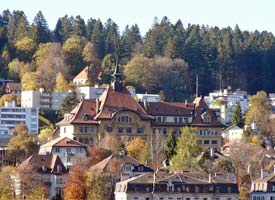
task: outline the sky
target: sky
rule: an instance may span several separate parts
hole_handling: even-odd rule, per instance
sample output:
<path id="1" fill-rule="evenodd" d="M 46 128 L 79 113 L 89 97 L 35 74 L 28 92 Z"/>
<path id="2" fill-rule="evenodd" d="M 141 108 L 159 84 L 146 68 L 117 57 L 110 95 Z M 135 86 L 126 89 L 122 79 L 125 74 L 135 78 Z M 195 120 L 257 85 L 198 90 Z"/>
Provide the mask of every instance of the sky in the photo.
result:
<path id="1" fill-rule="evenodd" d="M 160 20 L 166 15 L 171 23 L 175 23 L 179 18 L 183 22 L 184 28 L 189 24 L 187 23 L 213 26 L 217 26 L 221 28 L 229 26 L 234 28 L 237 23 L 241 30 L 255 31 L 255 30 L 272 32 L 275 36 L 275 0 L 134 0 L 48 0 L 0 0 L 0 11 L 7 9 L 11 11 L 16 10 L 22 10 L 26 15 L 30 23 L 40 9 L 47 20 L 50 30 L 54 29 L 58 18 L 62 17 L 67 14 L 75 16 L 79 15 L 87 22 L 88 18 L 100 19 L 104 24 L 109 17 L 120 27 L 120 34 L 124 29 L 126 25 L 138 25 L 143 36 L 152 27 L 155 16 Z"/>

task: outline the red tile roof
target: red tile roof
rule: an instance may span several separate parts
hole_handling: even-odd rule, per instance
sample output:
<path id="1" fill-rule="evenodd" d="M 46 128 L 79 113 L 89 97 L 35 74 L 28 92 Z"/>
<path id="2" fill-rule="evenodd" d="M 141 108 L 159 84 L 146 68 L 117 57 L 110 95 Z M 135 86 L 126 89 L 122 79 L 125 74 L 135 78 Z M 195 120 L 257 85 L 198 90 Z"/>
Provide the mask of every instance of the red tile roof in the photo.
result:
<path id="1" fill-rule="evenodd" d="M 87 146 L 75 140 L 65 137 L 59 137 L 41 146 L 42 147 L 85 147 Z"/>
<path id="2" fill-rule="evenodd" d="M 119 168 L 124 164 L 128 163 L 130 164 L 137 165 L 141 164 L 140 162 L 133 158 L 127 155 L 115 155 L 113 154 L 111 155 L 105 159 L 94 165 L 90 167 L 89 171 L 93 173 L 99 174 L 105 172 L 118 172 L 115 170 L 117 170 L 115 166 L 118 166 Z"/>
<path id="3" fill-rule="evenodd" d="M 214 111 L 211 110 L 205 102 L 203 98 L 204 97 L 197 97 L 193 102 L 195 105 L 194 118 L 191 124 L 191 125 L 196 126 L 211 126 L 224 127 L 224 126 L 217 118 L 214 112 Z M 208 123 L 203 122 L 202 114 L 203 115 L 204 115 L 207 114 L 211 117 L 211 121 L 212 122 Z"/>
<path id="4" fill-rule="evenodd" d="M 120 111 L 123 110 L 127 110 L 135 112 L 143 119 L 153 119 L 153 117 L 147 113 L 139 103 L 134 99 L 126 88 L 123 88 L 122 91 L 114 91 L 113 88 L 109 86 L 100 97 L 100 103 L 99 112 L 95 117 L 95 119 L 111 119 L 115 113 Z"/>
<path id="5" fill-rule="evenodd" d="M 187 103 L 175 102 L 147 102 L 145 106 L 144 104 L 143 107 L 145 107 L 147 113 L 154 116 L 187 116 L 191 115 L 195 105 L 191 103 L 185 104 Z"/>
<path id="6" fill-rule="evenodd" d="M 32 155 L 24 161 L 18 166 L 18 170 L 22 170 L 29 169 L 39 173 L 55 173 L 53 174 L 67 173 L 67 171 L 59 157 L 56 155 Z M 60 167 L 60 169 L 57 168 Z M 42 169 L 45 168 L 45 170 Z"/>

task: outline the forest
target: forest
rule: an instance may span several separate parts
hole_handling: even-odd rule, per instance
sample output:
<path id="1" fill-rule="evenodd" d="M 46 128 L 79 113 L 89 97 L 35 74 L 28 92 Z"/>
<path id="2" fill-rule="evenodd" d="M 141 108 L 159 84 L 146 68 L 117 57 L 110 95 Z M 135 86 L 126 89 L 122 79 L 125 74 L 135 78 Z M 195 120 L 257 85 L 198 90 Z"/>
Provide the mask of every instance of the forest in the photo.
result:
<path id="1" fill-rule="evenodd" d="M 58 19 L 54 30 L 50 30 L 43 14 L 40 10 L 31 23 L 23 11 L 14 11 L 4 10 L 0 16 L 0 77 L 12 79 L 16 82 L 28 83 L 31 88 L 43 87 L 49 90 L 54 90 L 57 75 L 60 71 L 68 82 L 88 65 L 93 73 L 99 66 L 103 70 L 100 77 L 95 77 L 92 72 L 91 79 L 93 84 L 109 83 L 116 64 L 120 65 L 124 74 L 124 78 L 128 85 L 134 86 L 138 92 L 159 93 L 168 101 L 180 101 L 193 99 L 196 89 L 196 76 L 198 77 L 199 95 L 206 95 L 215 89 L 224 88 L 229 86 L 234 89 L 247 90 L 249 94 L 255 94 L 258 90 L 263 90 L 269 93 L 274 92 L 275 78 L 275 38 L 272 33 L 265 31 L 242 31 L 239 26 L 222 28 L 205 25 L 188 24 L 179 20 L 174 24 L 169 21 L 168 17 L 164 17 L 159 21 L 156 17 L 152 26 L 142 37 L 137 24 L 125 27 L 121 33 L 117 24 L 111 18 L 104 22 L 99 19 L 90 18 L 86 21 L 80 16 L 63 16 Z"/>

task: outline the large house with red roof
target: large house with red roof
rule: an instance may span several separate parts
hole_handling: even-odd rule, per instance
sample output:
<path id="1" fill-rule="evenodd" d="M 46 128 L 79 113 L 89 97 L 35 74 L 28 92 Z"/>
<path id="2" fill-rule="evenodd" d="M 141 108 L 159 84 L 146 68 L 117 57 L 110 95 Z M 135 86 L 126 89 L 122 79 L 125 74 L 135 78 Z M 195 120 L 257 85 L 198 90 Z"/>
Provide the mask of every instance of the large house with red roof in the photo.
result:
<path id="1" fill-rule="evenodd" d="M 197 129 L 197 139 L 199 144 L 203 147 L 209 148 L 212 147 L 218 150 L 221 148 L 221 130 L 224 126 L 218 121 L 214 112 L 207 106 L 202 97 L 196 98 L 193 103 L 158 102 L 150 102 L 140 103 L 135 100 L 124 86 L 121 79 L 122 75 L 117 67 L 114 74 L 114 81 L 97 100 L 83 100 L 69 113 L 65 114 L 64 119 L 57 124 L 60 128 L 60 135 L 69 137 L 88 144 L 92 144 L 106 135 L 113 135 L 126 136 L 130 139 L 138 136 L 149 142 L 160 138 L 165 139 L 169 132 L 173 132 L 175 135 L 179 135 L 182 127 L 193 127 Z"/>

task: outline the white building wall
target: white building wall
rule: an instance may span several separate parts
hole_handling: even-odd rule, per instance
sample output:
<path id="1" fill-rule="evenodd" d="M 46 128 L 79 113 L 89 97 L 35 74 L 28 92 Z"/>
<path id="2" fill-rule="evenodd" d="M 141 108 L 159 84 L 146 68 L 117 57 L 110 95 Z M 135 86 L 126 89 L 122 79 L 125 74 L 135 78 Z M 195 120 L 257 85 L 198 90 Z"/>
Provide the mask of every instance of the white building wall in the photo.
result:
<path id="1" fill-rule="evenodd" d="M 74 130 L 74 126 L 73 125 L 70 125 L 66 126 L 60 126 L 60 136 L 63 137 L 67 137 L 71 139 L 73 139 Z"/>
<path id="2" fill-rule="evenodd" d="M 6 102 L 5 107 L 0 107 L 0 122 L 1 126 L 8 128 L 11 130 L 17 125 L 26 125 L 30 133 L 37 134 L 38 132 L 38 113 L 39 109 L 37 108 L 17 107 L 15 107 L 15 105 L 11 103 L 7 103 Z"/>
<path id="3" fill-rule="evenodd" d="M 40 92 L 38 91 L 22 91 L 21 94 L 21 107 L 40 107 Z"/>

